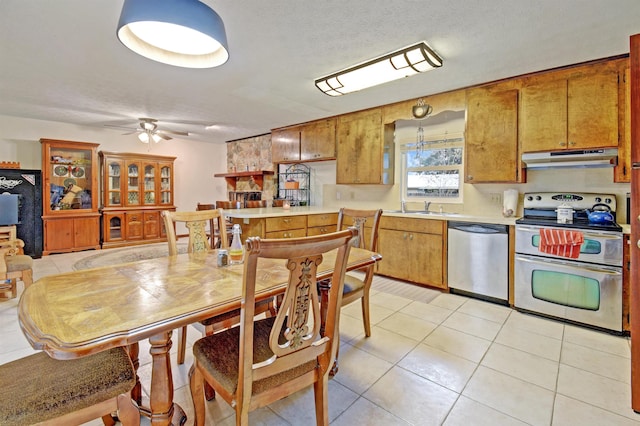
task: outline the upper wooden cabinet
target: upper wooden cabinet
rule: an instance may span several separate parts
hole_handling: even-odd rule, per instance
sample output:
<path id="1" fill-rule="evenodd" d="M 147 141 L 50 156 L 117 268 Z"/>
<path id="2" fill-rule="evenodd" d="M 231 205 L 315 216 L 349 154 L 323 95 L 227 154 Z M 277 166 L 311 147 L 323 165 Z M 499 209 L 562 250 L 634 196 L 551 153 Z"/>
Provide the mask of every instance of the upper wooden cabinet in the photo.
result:
<path id="1" fill-rule="evenodd" d="M 99 241 L 98 180 L 97 144 L 59 140 L 41 139 L 42 148 L 43 202 L 44 256 L 53 253 L 67 252 L 99 248 Z"/>
<path id="2" fill-rule="evenodd" d="M 279 129 L 272 130 L 272 163 L 278 163 L 305 162 L 336 159 L 336 118 L 330 118 L 301 125 Z"/>
<path id="3" fill-rule="evenodd" d="M 522 182 L 518 146 L 518 90 L 508 90 L 495 92 L 484 88 L 467 90 L 467 110 L 465 162 L 465 183 Z"/>
<path id="4" fill-rule="evenodd" d="M 337 129 L 336 184 L 393 184 L 393 134 L 387 135 L 385 131 L 386 126 L 382 126 L 382 109 L 378 108 L 344 115 L 338 118 Z"/>
<path id="5" fill-rule="evenodd" d="M 594 66 L 578 70 L 566 78 L 560 78 L 541 81 L 536 84 L 526 84 L 521 90 L 520 115 L 520 140 L 522 152 L 546 151 L 568 149 L 582 149 L 618 146 L 618 71 L 595 64 Z"/>
<path id="6" fill-rule="evenodd" d="M 632 163 L 631 156 L 631 104 L 630 75 L 630 69 L 628 65 L 620 71 L 621 79 L 619 94 L 619 128 L 620 138 L 618 148 L 618 164 L 614 169 L 614 182 L 631 182 L 631 167 Z"/>

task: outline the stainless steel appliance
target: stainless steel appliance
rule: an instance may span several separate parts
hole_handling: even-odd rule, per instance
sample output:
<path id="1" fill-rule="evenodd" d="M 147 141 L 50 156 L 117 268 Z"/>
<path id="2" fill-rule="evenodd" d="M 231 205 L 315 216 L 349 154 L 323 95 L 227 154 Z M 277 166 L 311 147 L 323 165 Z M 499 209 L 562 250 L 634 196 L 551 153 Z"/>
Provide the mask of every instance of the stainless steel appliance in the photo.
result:
<path id="1" fill-rule="evenodd" d="M 506 225 L 485 224 L 449 221 L 448 226 L 448 286 L 452 291 L 473 296 L 492 301 L 506 304 L 508 300 L 508 229 Z"/>
<path id="2" fill-rule="evenodd" d="M 593 224 L 588 221 L 588 210 L 597 204 L 606 204 L 615 218 L 616 196 L 611 194 L 579 193 L 526 193 L 524 199 L 524 216 L 516 221 L 514 304 L 517 309 L 533 312 L 595 327 L 622 332 L 622 281 L 623 241 L 622 228 L 615 222 Z M 576 259 L 540 251 L 541 229 L 571 230 L 581 232 L 584 240 Z M 556 209 L 563 203 L 571 205 L 575 211 L 573 221 L 569 223 L 558 223 Z"/>

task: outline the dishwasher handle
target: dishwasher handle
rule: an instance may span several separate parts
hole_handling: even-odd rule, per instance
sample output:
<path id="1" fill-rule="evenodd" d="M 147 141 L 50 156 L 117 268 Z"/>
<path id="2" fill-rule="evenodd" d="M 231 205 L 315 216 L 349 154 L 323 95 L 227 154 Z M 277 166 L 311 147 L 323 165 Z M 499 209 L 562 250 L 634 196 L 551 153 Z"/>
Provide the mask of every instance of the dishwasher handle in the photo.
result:
<path id="1" fill-rule="evenodd" d="M 465 222 L 460 222 L 448 221 L 448 228 L 456 230 L 463 232 L 481 234 L 507 234 L 508 230 L 506 225 L 486 224 L 475 223 Z"/>

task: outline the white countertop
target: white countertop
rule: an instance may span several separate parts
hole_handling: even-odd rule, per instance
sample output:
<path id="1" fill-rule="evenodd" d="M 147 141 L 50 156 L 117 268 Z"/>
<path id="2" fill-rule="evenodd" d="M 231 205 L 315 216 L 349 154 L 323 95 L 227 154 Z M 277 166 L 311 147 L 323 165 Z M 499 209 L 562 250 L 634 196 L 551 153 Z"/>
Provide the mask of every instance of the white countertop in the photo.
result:
<path id="1" fill-rule="evenodd" d="M 302 207 L 292 207 L 288 210 L 281 207 L 254 208 L 238 209 L 229 209 L 224 211 L 225 216 L 232 218 L 251 219 L 256 219 L 272 217 L 316 214 L 337 213 L 338 210 L 334 208 L 326 208 L 314 206 L 306 206 Z M 410 213 L 403 213 L 395 211 L 390 211 L 384 210 L 382 216 L 405 217 L 423 219 L 472 222 L 479 223 L 485 223 L 509 225 L 514 225 L 517 217 L 490 216 L 450 213 L 443 213 L 431 212 L 428 214 L 418 212 Z"/>

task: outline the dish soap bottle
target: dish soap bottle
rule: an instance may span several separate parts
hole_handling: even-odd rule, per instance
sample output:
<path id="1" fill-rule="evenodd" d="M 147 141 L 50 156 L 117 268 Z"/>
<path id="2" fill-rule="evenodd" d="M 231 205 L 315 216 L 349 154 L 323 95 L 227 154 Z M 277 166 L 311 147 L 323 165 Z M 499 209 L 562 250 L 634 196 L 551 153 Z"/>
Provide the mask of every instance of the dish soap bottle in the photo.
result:
<path id="1" fill-rule="evenodd" d="M 232 241 L 231 245 L 229 249 L 229 264 L 243 264 L 244 250 L 241 239 L 241 229 L 239 224 L 234 224 L 232 232 Z"/>

